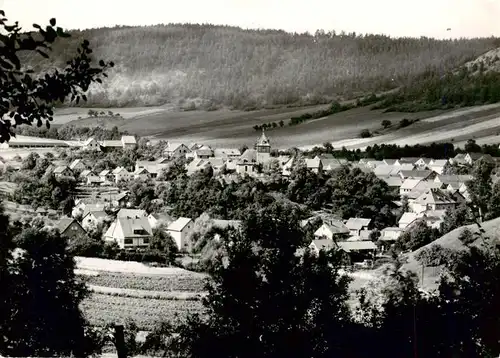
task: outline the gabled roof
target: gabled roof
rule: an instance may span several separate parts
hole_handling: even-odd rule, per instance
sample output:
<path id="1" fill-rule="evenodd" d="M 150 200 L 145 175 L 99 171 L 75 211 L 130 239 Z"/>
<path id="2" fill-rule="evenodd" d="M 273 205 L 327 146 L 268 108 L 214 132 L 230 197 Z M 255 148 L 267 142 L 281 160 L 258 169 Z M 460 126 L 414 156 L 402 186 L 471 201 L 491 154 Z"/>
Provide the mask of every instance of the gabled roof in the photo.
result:
<path id="1" fill-rule="evenodd" d="M 395 176 L 382 176 L 378 178 L 386 182 L 389 187 L 401 187 L 403 180 L 401 177 Z"/>
<path id="2" fill-rule="evenodd" d="M 372 219 L 366 218 L 349 218 L 345 225 L 349 230 L 360 230 L 364 227 L 370 226 L 369 225 Z"/>
<path id="3" fill-rule="evenodd" d="M 99 176 L 105 176 L 111 173 L 111 171 L 106 169 L 102 170 L 99 174 Z"/>
<path id="4" fill-rule="evenodd" d="M 91 210 L 89 211 L 85 210 L 83 217 L 84 219 L 87 215 L 91 214 L 97 219 L 99 219 L 107 217 L 107 216 L 106 212 L 102 211 L 97 211 Z"/>
<path id="5" fill-rule="evenodd" d="M 327 171 L 336 169 L 341 167 L 342 165 L 342 164 L 338 159 L 334 158 L 330 158 L 326 159 L 320 158 L 322 165 L 324 170 L 328 170 Z"/>
<path id="6" fill-rule="evenodd" d="M 170 162 L 170 159 L 163 157 L 161 157 L 157 159 L 156 162 L 156 163 L 161 164 L 165 164 Z"/>
<path id="7" fill-rule="evenodd" d="M 422 214 L 419 214 L 411 212 L 405 212 L 401 217 L 398 222 L 398 224 L 402 224 L 407 226 L 409 225 L 419 218 L 423 216 Z"/>
<path id="8" fill-rule="evenodd" d="M 100 144 L 104 147 L 123 147 L 122 141 L 120 140 L 105 140 Z"/>
<path id="9" fill-rule="evenodd" d="M 211 148 L 205 146 L 199 149 L 195 150 L 196 155 L 203 156 L 212 156 L 213 154 L 213 152 Z"/>
<path id="10" fill-rule="evenodd" d="M 119 201 L 125 198 L 129 195 L 128 192 L 124 192 L 117 194 L 114 199 L 114 200 Z"/>
<path id="11" fill-rule="evenodd" d="M 333 234 L 347 234 L 349 233 L 349 229 L 340 221 L 334 220 L 329 220 L 328 222 L 324 222 L 322 226 L 319 228 L 324 227 L 326 227 Z"/>
<path id="12" fill-rule="evenodd" d="M 56 227 L 59 231 L 61 234 L 65 232 L 71 224 L 75 223 L 79 226 L 85 231 L 81 226 L 79 222 L 72 218 L 64 217 L 59 220 L 59 221 L 56 225 Z"/>
<path id="13" fill-rule="evenodd" d="M 147 237 L 152 235 L 152 230 L 151 226 L 147 217 L 130 219 L 132 218 L 118 218 L 114 221 L 106 232 L 105 236 L 110 237 L 119 237 L 130 238 L 139 237 L 137 238 Z M 138 234 L 134 233 L 134 230 L 140 230 L 145 233 Z"/>
<path id="14" fill-rule="evenodd" d="M 69 166 L 70 169 L 74 169 L 77 165 L 81 163 L 81 164 L 85 165 L 81 159 L 75 159 Z"/>
<path id="15" fill-rule="evenodd" d="M 239 149 L 231 148 L 218 148 L 214 149 L 214 156 L 217 157 L 236 156 L 240 156 L 241 154 L 240 150 Z"/>
<path id="16" fill-rule="evenodd" d="M 442 190 L 440 189 L 434 188 L 427 190 L 418 197 L 415 201 L 415 203 L 423 205 L 430 204 L 452 204 L 457 202 L 450 196 L 448 192 Z"/>
<path id="17" fill-rule="evenodd" d="M 399 174 L 404 178 L 421 179 L 425 179 L 432 175 L 433 171 L 429 170 L 401 170 Z"/>
<path id="18" fill-rule="evenodd" d="M 393 165 L 395 164 L 397 160 L 395 159 L 384 159 L 383 162 L 387 165 Z"/>
<path id="19" fill-rule="evenodd" d="M 122 136 L 121 140 L 123 144 L 137 144 L 136 140 L 134 136 Z"/>
<path id="20" fill-rule="evenodd" d="M 96 141 L 93 137 L 91 137 L 84 141 L 83 145 L 86 146 L 88 146 L 91 142 Z"/>
<path id="21" fill-rule="evenodd" d="M 147 217 L 147 214 L 145 210 L 139 209 L 125 209 L 123 208 L 118 211 L 117 216 L 119 218 L 134 218 Z"/>
<path id="22" fill-rule="evenodd" d="M 93 174 L 92 170 L 91 170 L 85 169 L 87 170 L 83 170 L 80 174 L 80 177 L 83 178 L 87 177 L 88 176 Z"/>
<path id="23" fill-rule="evenodd" d="M 178 149 L 183 146 L 186 147 L 187 150 L 191 151 L 191 149 L 184 144 L 182 143 L 174 143 L 168 142 L 166 147 L 165 150 L 167 152 L 174 152 Z"/>
<path id="24" fill-rule="evenodd" d="M 221 158 L 209 158 L 208 161 L 210 165 L 214 168 L 220 168 L 224 166 L 224 160 Z"/>
<path id="25" fill-rule="evenodd" d="M 133 174 L 136 175 L 149 174 L 149 173 L 148 169 L 143 167 L 144 168 L 139 168 L 136 170 L 135 170 Z"/>
<path id="26" fill-rule="evenodd" d="M 356 251 L 371 250 L 376 250 L 377 246 L 371 241 L 346 241 L 342 242 L 338 242 L 337 244 L 339 248 L 346 252 Z"/>
<path id="27" fill-rule="evenodd" d="M 418 158 L 420 159 L 416 162 L 422 162 L 426 165 L 427 165 L 434 159 L 430 158 Z"/>
<path id="28" fill-rule="evenodd" d="M 55 173 L 59 173 L 59 174 L 64 172 L 65 171 L 69 169 L 67 166 L 59 166 L 55 168 L 53 172 Z"/>
<path id="29" fill-rule="evenodd" d="M 316 239 L 311 242 L 311 246 L 313 245 L 319 250 L 323 250 L 327 251 L 335 247 L 336 246 L 334 241 L 329 239 Z"/>
<path id="30" fill-rule="evenodd" d="M 112 171 L 113 176 L 114 175 L 119 174 L 123 172 L 124 172 L 128 173 L 127 169 L 126 169 L 123 167 L 118 167 L 116 168 Z"/>
<path id="31" fill-rule="evenodd" d="M 417 157 L 402 157 L 404 158 L 401 158 L 397 161 L 401 164 L 414 164 L 421 158 Z"/>
<path id="32" fill-rule="evenodd" d="M 249 164 L 256 163 L 257 153 L 258 152 L 254 149 L 246 149 L 244 153 L 241 155 L 237 164 L 240 165 L 245 164 Z"/>
<path id="33" fill-rule="evenodd" d="M 168 231 L 172 231 L 179 232 L 183 230 L 192 220 L 189 218 L 184 217 L 180 217 L 169 225 L 167 229 Z"/>
<path id="34" fill-rule="evenodd" d="M 316 169 L 320 167 L 321 165 L 322 164 L 320 159 L 319 158 L 315 158 L 311 159 L 310 158 L 306 158 L 305 161 L 305 165 L 306 163 L 307 168 L 312 169 Z"/>
<path id="35" fill-rule="evenodd" d="M 402 184 L 400 188 L 406 190 L 411 190 L 415 188 L 422 180 L 420 179 L 405 179 Z"/>
<path id="36" fill-rule="evenodd" d="M 468 181 L 473 179 L 473 175 L 438 175 L 435 180 L 435 181 L 439 181 L 445 184 L 458 182 L 459 183 L 464 183 Z"/>
<path id="37" fill-rule="evenodd" d="M 431 164 L 430 162 L 429 165 L 429 166 L 434 167 L 439 167 L 446 166 L 449 162 L 448 160 L 444 159 L 441 159 L 437 160 L 432 160 Z"/>

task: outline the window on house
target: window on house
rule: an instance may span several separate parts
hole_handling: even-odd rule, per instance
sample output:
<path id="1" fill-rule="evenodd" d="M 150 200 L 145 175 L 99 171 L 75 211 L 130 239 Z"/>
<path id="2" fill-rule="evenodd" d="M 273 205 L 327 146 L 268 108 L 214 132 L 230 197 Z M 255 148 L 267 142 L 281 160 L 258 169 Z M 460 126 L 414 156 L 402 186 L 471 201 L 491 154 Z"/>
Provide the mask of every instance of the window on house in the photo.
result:
<path id="1" fill-rule="evenodd" d="M 127 239 L 124 239 L 124 244 L 127 245 L 133 244 L 133 239 L 129 239 L 131 238 Z"/>
<path id="2" fill-rule="evenodd" d="M 149 238 L 144 238 L 143 241 L 144 244 L 149 244 Z"/>

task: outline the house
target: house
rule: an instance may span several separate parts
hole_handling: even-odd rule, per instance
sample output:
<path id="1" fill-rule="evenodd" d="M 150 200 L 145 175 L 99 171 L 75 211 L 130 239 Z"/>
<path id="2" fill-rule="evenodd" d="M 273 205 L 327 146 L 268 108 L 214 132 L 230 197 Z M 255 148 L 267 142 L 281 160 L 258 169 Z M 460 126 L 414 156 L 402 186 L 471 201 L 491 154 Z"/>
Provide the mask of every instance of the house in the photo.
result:
<path id="1" fill-rule="evenodd" d="M 413 166 L 417 165 L 415 164 L 422 158 L 414 157 L 404 157 L 397 160 L 394 165 L 397 165 L 410 164 Z"/>
<path id="2" fill-rule="evenodd" d="M 428 168 L 433 171 L 439 174 L 443 174 L 445 171 L 450 165 L 448 160 L 444 159 L 439 159 L 441 160 L 433 160 L 429 163 Z"/>
<path id="3" fill-rule="evenodd" d="M 185 145 L 181 143 L 175 144 L 168 142 L 164 152 L 165 157 L 172 159 L 173 158 L 185 157 L 187 153 L 191 153 L 191 149 L 189 148 Z"/>
<path id="4" fill-rule="evenodd" d="M 342 167 L 343 164 L 338 159 L 334 158 L 324 158 L 321 156 L 316 156 L 314 159 L 320 160 L 321 164 L 321 167 L 324 172 L 328 172 Z"/>
<path id="5" fill-rule="evenodd" d="M 185 166 L 187 173 L 187 175 L 191 175 L 199 171 L 206 170 L 211 167 L 210 161 L 206 159 L 195 159 L 189 163 Z"/>
<path id="6" fill-rule="evenodd" d="M 123 208 L 118 211 L 118 212 L 116 216 L 118 218 L 136 218 L 147 217 L 148 215 L 145 210 L 139 209 L 127 209 Z"/>
<path id="7" fill-rule="evenodd" d="M 103 211 L 105 207 L 105 203 L 101 203 L 89 202 L 89 199 L 77 199 L 73 208 L 72 213 L 72 217 L 77 217 L 78 215 L 82 215 L 82 217 L 88 213 L 90 211 Z"/>
<path id="8" fill-rule="evenodd" d="M 431 210 L 441 210 L 452 209 L 457 206 L 457 201 L 447 191 L 440 189 L 435 188 L 433 189 L 429 189 L 424 192 L 409 205 L 414 213 L 419 213 Z"/>
<path id="9" fill-rule="evenodd" d="M 128 170 L 123 167 L 117 167 L 111 172 L 114 178 L 114 182 L 117 183 L 121 181 L 128 181 L 130 180 L 132 175 L 131 174 Z"/>
<path id="10" fill-rule="evenodd" d="M 226 167 L 225 162 L 222 158 L 209 158 L 208 161 L 209 165 L 213 168 L 214 172 L 218 172 L 217 173 L 224 169 Z"/>
<path id="11" fill-rule="evenodd" d="M 386 177 L 377 177 L 380 179 L 386 182 L 387 185 L 391 188 L 397 188 L 399 189 L 402 185 L 404 180 L 399 177 L 393 176 L 388 176 Z"/>
<path id="12" fill-rule="evenodd" d="M 400 187 L 400 191 L 399 192 L 401 197 L 406 196 L 423 180 L 420 179 L 405 179 Z"/>
<path id="13" fill-rule="evenodd" d="M 101 145 L 98 141 L 93 138 L 89 138 L 83 143 L 82 148 L 82 149 L 92 151 L 100 151 L 102 150 Z"/>
<path id="14" fill-rule="evenodd" d="M 69 165 L 69 169 L 73 171 L 81 172 L 89 168 L 87 166 L 81 159 L 76 159 Z"/>
<path id="15" fill-rule="evenodd" d="M 239 149 L 223 148 L 219 148 L 221 149 L 214 149 L 214 158 L 231 159 L 236 159 L 240 157 L 241 153 Z"/>
<path id="16" fill-rule="evenodd" d="M 398 224 L 399 228 L 403 230 L 407 228 L 415 222 L 415 221 L 423 216 L 423 214 L 419 213 L 409 212 L 405 212 L 401 217 L 398 222 Z"/>
<path id="17" fill-rule="evenodd" d="M 150 224 L 153 229 L 156 228 L 161 225 L 169 225 L 174 221 L 172 217 L 169 215 L 165 213 L 152 213 L 147 216 L 147 217 Z"/>
<path id="18" fill-rule="evenodd" d="M 135 137 L 133 136 L 127 135 L 129 136 L 122 136 L 121 141 L 122 145 L 124 149 L 137 147 L 137 142 Z"/>
<path id="19" fill-rule="evenodd" d="M 473 175 L 438 175 L 433 181 L 438 182 L 446 185 L 452 183 L 465 183 L 473 179 Z"/>
<path id="20" fill-rule="evenodd" d="M 282 175 L 285 177 L 289 177 L 291 174 L 295 160 L 295 157 L 290 157 L 282 166 Z"/>
<path id="21" fill-rule="evenodd" d="M 417 168 L 421 170 L 422 169 L 426 169 L 430 163 L 433 159 L 431 158 L 420 158 L 414 163 Z"/>
<path id="22" fill-rule="evenodd" d="M 79 178 L 80 180 L 85 182 L 89 176 L 94 175 L 92 176 L 96 176 L 92 170 L 89 170 L 87 169 L 80 172 Z"/>
<path id="23" fill-rule="evenodd" d="M 88 230 L 98 225 L 103 222 L 107 215 L 104 211 L 88 211 L 83 215 L 82 222 L 82 227 L 86 230 Z"/>
<path id="24" fill-rule="evenodd" d="M 307 158 L 305 159 L 305 163 L 308 169 L 317 174 L 317 173 L 321 173 L 323 170 L 322 162 L 319 158 L 315 158 L 311 159 Z"/>
<path id="25" fill-rule="evenodd" d="M 468 164 L 466 160 L 465 161 L 466 154 L 460 153 L 453 158 L 451 158 L 448 160 L 451 165 L 457 165 L 461 166 L 466 165 Z"/>
<path id="26" fill-rule="evenodd" d="M 342 241 L 337 243 L 338 248 L 343 251 L 348 255 L 350 263 L 362 262 L 367 259 L 374 260 L 375 254 L 377 247 L 372 241 Z"/>
<path id="27" fill-rule="evenodd" d="M 213 150 L 208 146 L 205 145 L 200 148 L 193 151 L 193 157 L 196 159 L 208 159 L 212 157 L 213 157 Z"/>
<path id="28" fill-rule="evenodd" d="M 194 223 L 191 218 L 180 217 L 169 225 L 166 230 L 172 237 L 177 245 L 179 251 L 191 251 L 191 244 L 188 240 L 188 236 L 194 228 Z"/>
<path id="29" fill-rule="evenodd" d="M 134 218 L 122 217 L 116 219 L 111 225 L 104 235 L 104 240 L 108 242 L 116 242 L 121 249 L 126 249 L 148 247 L 153 234 L 153 232 L 147 217 Z"/>
<path id="30" fill-rule="evenodd" d="M 385 165 L 389 165 L 391 166 L 396 165 L 397 160 L 395 159 L 385 159 L 382 161 Z"/>
<path id="31" fill-rule="evenodd" d="M 435 177 L 436 173 L 431 170 L 412 170 L 406 171 L 408 170 L 403 170 L 399 172 L 399 176 L 404 180 L 407 179 L 416 179 L 425 180 L 432 179 Z"/>
<path id="32" fill-rule="evenodd" d="M 467 153 L 464 159 L 467 164 L 472 165 L 477 161 L 479 160 L 483 160 L 493 164 L 496 162 L 490 154 L 476 153 Z"/>
<path id="33" fill-rule="evenodd" d="M 312 241 L 309 247 L 315 254 L 318 254 L 321 250 L 328 251 L 332 249 L 337 247 L 335 243 L 335 241 L 328 239 L 316 239 Z"/>
<path id="34" fill-rule="evenodd" d="M 351 236 L 360 236 L 360 232 L 363 230 L 368 230 L 368 228 L 371 222 L 371 219 L 367 218 L 349 218 L 345 225 L 348 229 Z"/>
<path id="35" fill-rule="evenodd" d="M 120 207 L 122 208 L 127 206 L 129 199 L 129 192 L 123 192 L 118 194 L 113 198 L 112 203 L 112 205 L 116 207 Z"/>
<path id="36" fill-rule="evenodd" d="M 86 185 L 93 186 L 98 186 L 102 184 L 103 183 L 103 179 L 99 176 L 95 175 L 92 173 L 90 173 L 86 178 Z"/>
<path id="37" fill-rule="evenodd" d="M 47 216 L 48 211 L 47 210 L 47 209 L 42 207 L 38 207 L 35 211 L 36 214 L 40 216 Z"/>
<path id="38" fill-rule="evenodd" d="M 151 174 L 149 172 L 146 168 L 141 168 L 136 170 L 135 170 L 133 174 L 132 175 L 134 179 L 145 180 L 149 179 L 151 178 Z"/>
<path id="39" fill-rule="evenodd" d="M 79 239 L 84 239 L 89 237 L 86 231 L 79 222 L 72 218 L 65 217 L 60 219 L 56 226 L 62 236 L 66 237 L 70 240 Z"/>
<path id="40" fill-rule="evenodd" d="M 244 153 L 241 156 L 236 166 L 236 172 L 241 175 L 245 174 L 249 174 L 249 175 L 255 172 L 256 171 L 257 159 L 257 151 L 254 149 L 246 149 Z"/>
<path id="41" fill-rule="evenodd" d="M 66 166 L 58 166 L 54 169 L 53 173 L 56 178 L 57 178 L 65 176 L 72 176 L 73 174 L 73 172 Z"/>
<path id="42" fill-rule="evenodd" d="M 409 200 L 410 203 L 417 198 L 424 192 L 427 190 L 432 189 L 440 189 L 444 186 L 442 184 L 434 181 L 422 180 L 409 192 L 405 193 L 405 195 Z"/>
<path id="43" fill-rule="evenodd" d="M 107 182 L 109 183 L 114 182 L 114 176 L 110 170 L 104 169 L 106 170 L 102 170 L 99 174 L 101 181 L 102 182 L 106 183 Z"/>
<path id="44" fill-rule="evenodd" d="M 388 227 L 381 230 L 381 235 L 379 239 L 379 240 L 387 242 L 396 242 L 399 238 L 401 234 L 403 231 L 401 228 L 397 227 Z"/>
<path id="45" fill-rule="evenodd" d="M 335 220 L 329 220 L 328 222 L 324 222 L 314 233 L 314 237 L 318 239 L 326 238 L 330 240 L 333 240 L 337 238 L 342 238 L 350 235 L 350 231 L 341 221 Z"/>

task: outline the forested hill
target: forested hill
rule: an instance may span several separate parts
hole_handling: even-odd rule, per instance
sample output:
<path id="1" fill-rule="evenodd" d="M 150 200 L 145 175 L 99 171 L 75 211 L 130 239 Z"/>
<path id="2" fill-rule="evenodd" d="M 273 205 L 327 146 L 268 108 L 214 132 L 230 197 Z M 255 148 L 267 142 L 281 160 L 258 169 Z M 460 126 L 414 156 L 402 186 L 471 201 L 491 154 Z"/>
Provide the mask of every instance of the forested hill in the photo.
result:
<path id="1" fill-rule="evenodd" d="M 390 89 L 410 82 L 429 69 L 449 70 L 475 58 L 498 45 L 498 40 L 491 38 L 484 39 L 438 40 L 426 38 L 393 38 L 377 35 L 360 36 L 355 34 L 318 33 L 314 36 L 307 34 L 295 34 L 271 30 L 243 30 L 239 28 L 208 25 L 185 25 L 176 24 L 142 27 L 120 27 L 73 31 L 73 38 L 60 40 L 54 47 L 51 60 L 62 67 L 84 37 L 90 41 L 95 57 L 113 61 L 118 65 L 102 87 L 94 87 L 89 97 L 90 104 L 100 106 L 153 105 L 171 103 L 189 106 L 205 101 L 205 106 L 227 106 L 235 108 L 253 108 L 272 105 L 314 103 L 335 99 L 343 99 L 356 95 Z M 43 70 L 52 65 L 49 61 L 37 56 L 27 60 L 36 70 Z"/>

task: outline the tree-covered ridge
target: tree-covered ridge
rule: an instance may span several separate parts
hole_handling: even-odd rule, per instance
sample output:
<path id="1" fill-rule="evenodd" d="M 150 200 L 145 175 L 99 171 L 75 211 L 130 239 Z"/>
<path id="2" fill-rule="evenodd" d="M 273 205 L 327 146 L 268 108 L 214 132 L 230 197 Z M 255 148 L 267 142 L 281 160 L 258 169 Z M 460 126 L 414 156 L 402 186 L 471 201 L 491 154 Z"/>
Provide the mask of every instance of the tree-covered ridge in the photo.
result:
<path id="1" fill-rule="evenodd" d="M 37 71 L 43 70 L 54 64 L 63 66 L 83 38 L 90 40 L 95 58 L 112 59 L 117 65 L 110 77 L 103 85 L 94 86 L 89 97 L 90 104 L 118 106 L 147 104 L 174 103 L 188 99 L 206 100 L 209 106 L 224 105 L 240 108 L 299 103 L 316 103 L 327 100 L 394 88 L 410 82 L 428 69 L 449 70 L 477 57 L 497 45 L 494 39 L 437 40 L 428 38 L 394 38 L 378 35 L 339 34 L 331 33 L 301 34 L 272 30 L 243 30 L 239 28 L 222 26 L 170 24 L 144 27 L 120 27 L 73 31 L 71 38 L 56 42 L 50 60 L 28 56 L 28 63 Z"/>

